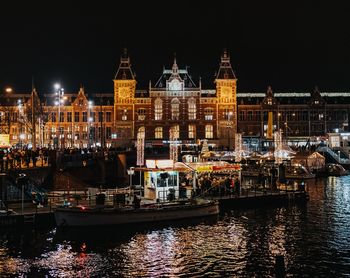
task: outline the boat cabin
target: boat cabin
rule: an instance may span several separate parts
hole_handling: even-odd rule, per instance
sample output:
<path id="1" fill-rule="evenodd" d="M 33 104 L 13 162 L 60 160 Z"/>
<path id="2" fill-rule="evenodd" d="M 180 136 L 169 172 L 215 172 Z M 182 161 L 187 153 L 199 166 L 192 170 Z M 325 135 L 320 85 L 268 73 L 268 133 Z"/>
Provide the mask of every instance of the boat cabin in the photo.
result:
<path id="1" fill-rule="evenodd" d="M 144 198 L 151 201 L 159 201 L 157 202 L 171 201 L 175 199 L 184 198 L 190 198 L 192 185 L 186 184 L 191 188 L 186 188 L 184 194 L 181 189 L 182 183 L 180 185 L 180 181 L 182 174 L 179 173 L 185 173 L 190 176 L 189 179 L 193 178 L 191 174 L 192 169 L 188 167 L 185 163 L 179 162 L 174 163 L 173 160 L 163 159 L 165 160 L 146 160 L 146 168 L 141 168 L 144 173 Z"/>
<path id="2" fill-rule="evenodd" d="M 216 182 L 218 183 L 228 177 L 235 175 L 240 176 L 240 164 L 232 164 L 224 161 L 187 163 L 179 162 L 173 163 L 173 160 L 146 160 L 146 167 L 144 168 L 134 169 L 137 171 L 142 171 L 144 174 L 144 199 L 156 202 L 161 202 L 170 201 L 176 199 L 182 199 L 191 198 L 191 197 L 201 185 L 202 178 L 210 179 L 213 183 Z"/>

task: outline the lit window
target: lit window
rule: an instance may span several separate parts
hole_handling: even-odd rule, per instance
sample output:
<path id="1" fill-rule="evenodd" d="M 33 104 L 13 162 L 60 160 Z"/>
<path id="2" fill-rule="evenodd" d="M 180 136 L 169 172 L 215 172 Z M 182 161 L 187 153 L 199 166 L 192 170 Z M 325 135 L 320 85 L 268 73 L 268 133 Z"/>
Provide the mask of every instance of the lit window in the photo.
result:
<path id="1" fill-rule="evenodd" d="M 163 127 L 156 127 L 155 130 L 155 139 L 162 139 L 163 137 Z"/>
<path id="2" fill-rule="evenodd" d="M 162 120 L 162 100 L 159 98 L 158 97 L 155 101 L 155 120 Z"/>
<path id="3" fill-rule="evenodd" d="M 178 99 L 176 98 L 171 101 L 171 116 L 172 120 L 179 120 L 180 103 Z"/>
<path id="4" fill-rule="evenodd" d="M 196 136 L 196 126 L 194 125 L 189 125 L 188 128 L 188 138 L 191 138 L 192 139 L 196 137 L 195 134 Z"/>
<path id="5" fill-rule="evenodd" d="M 213 108 L 205 108 L 204 112 L 205 116 L 205 120 L 213 120 L 214 111 Z"/>
<path id="6" fill-rule="evenodd" d="M 196 118 L 196 100 L 193 98 L 192 98 L 188 100 L 188 119 L 191 120 L 195 120 Z"/>
<path id="7" fill-rule="evenodd" d="M 213 138 L 213 125 L 206 125 L 205 128 L 205 138 L 209 138 L 207 139 Z"/>
<path id="8" fill-rule="evenodd" d="M 180 137 L 180 132 L 179 125 L 175 125 L 171 127 L 170 132 L 170 136 L 172 132 L 173 134 L 173 138 L 175 139 L 179 139 Z M 168 137 L 171 138 L 171 136 Z"/>

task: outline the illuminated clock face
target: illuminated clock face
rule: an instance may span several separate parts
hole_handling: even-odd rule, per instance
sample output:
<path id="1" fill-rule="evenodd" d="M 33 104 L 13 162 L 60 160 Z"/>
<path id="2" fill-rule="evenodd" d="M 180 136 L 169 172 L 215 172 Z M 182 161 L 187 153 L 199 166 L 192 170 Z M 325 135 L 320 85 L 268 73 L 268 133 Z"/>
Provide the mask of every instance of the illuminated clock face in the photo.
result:
<path id="1" fill-rule="evenodd" d="M 120 88 L 119 93 L 119 97 L 122 98 L 128 98 L 129 96 L 129 92 L 127 88 Z"/>
<path id="2" fill-rule="evenodd" d="M 230 97 L 231 90 L 229 89 L 231 88 L 222 88 L 222 97 Z"/>
<path id="3" fill-rule="evenodd" d="M 176 79 L 172 80 L 169 84 L 169 90 L 181 90 L 181 84 L 179 80 Z"/>

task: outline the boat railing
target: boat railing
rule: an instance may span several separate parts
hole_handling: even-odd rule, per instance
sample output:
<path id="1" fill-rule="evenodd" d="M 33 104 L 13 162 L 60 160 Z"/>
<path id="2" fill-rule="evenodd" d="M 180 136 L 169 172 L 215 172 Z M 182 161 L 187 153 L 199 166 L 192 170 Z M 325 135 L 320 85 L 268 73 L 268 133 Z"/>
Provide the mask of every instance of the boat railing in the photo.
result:
<path id="1" fill-rule="evenodd" d="M 177 200 L 187 200 L 192 196 L 188 196 L 186 189 L 182 189 L 168 188 L 169 189 L 160 190 L 158 191 L 158 195 L 156 201 L 157 202 L 171 202 Z"/>

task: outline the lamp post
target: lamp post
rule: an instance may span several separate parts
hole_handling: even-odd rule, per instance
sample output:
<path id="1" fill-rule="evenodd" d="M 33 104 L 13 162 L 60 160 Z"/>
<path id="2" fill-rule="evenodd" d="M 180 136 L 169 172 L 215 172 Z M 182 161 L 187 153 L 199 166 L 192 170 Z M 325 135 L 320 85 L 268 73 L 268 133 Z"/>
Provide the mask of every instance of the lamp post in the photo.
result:
<path id="1" fill-rule="evenodd" d="M 288 118 L 286 113 L 285 120 L 285 128 L 286 140 L 287 146 L 288 144 Z"/>
<path id="2" fill-rule="evenodd" d="M 127 172 L 130 177 L 129 185 L 131 188 L 132 184 L 132 174 L 133 176 L 135 172 L 134 167 L 130 167 L 127 171 Z"/>
<path id="3" fill-rule="evenodd" d="M 279 126 L 280 118 L 282 114 L 279 112 L 278 111 L 277 117 L 278 115 L 277 124 L 277 131 L 279 131 L 280 127 Z"/>
<path id="4" fill-rule="evenodd" d="M 21 99 L 20 98 L 17 102 L 18 106 L 19 116 L 19 125 L 20 123 L 19 132 L 19 140 L 20 148 L 22 148 L 22 141 L 24 138 L 24 134 L 22 134 L 22 129 L 23 113 L 23 104 Z"/>
<path id="5" fill-rule="evenodd" d="M 288 144 L 288 128 L 291 132 L 292 134 L 293 132 L 293 131 L 288 125 L 288 115 L 286 112 L 285 119 L 285 126 L 286 142 L 287 146 Z M 290 114 L 292 115 L 292 121 L 293 123 L 296 114 L 294 113 Z"/>
<path id="6" fill-rule="evenodd" d="M 93 105 L 93 101 L 90 100 L 88 103 L 88 148 L 92 147 L 91 146 L 91 123 L 93 122 L 93 118 L 91 116 L 91 110 Z"/>
<path id="7" fill-rule="evenodd" d="M 56 83 L 54 86 L 56 92 L 55 93 L 56 97 L 55 104 L 58 108 L 58 123 L 56 132 L 57 144 L 57 148 L 60 148 L 60 141 L 61 137 L 60 130 L 60 119 L 61 121 L 60 114 L 60 109 L 61 105 L 63 102 L 64 90 L 59 83 Z"/>
<path id="8" fill-rule="evenodd" d="M 35 89 L 33 89 L 31 93 L 31 119 L 32 131 L 31 129 L 32 137 L 31 139 L 32 143 L 32 148 L 35 152 L 36 150 L 36 122 L 34 102 L 35 100 L 34 95 L 35 97 Z"/>
<path id="9" fill-rule="evenodd" d="M 230 130 L 232 127 L 232 123 L 231 118 L 233 114 L 233 113 L 231 110 L 229 113 L 228 111 L 227 118 L 227 122 L 228 138 L 228 150 L 232 149 L 231 148 L 230 143 L 231 145 L 230 138 L 231 140 L 231 135 Z"/>

